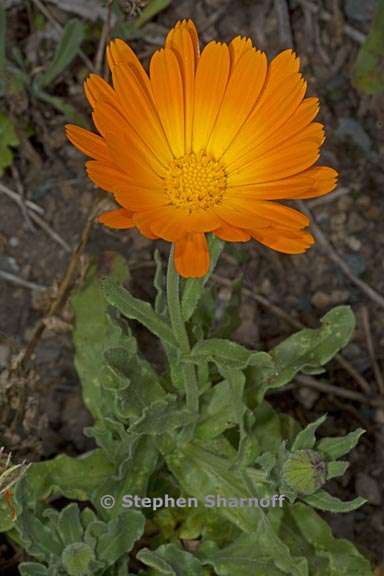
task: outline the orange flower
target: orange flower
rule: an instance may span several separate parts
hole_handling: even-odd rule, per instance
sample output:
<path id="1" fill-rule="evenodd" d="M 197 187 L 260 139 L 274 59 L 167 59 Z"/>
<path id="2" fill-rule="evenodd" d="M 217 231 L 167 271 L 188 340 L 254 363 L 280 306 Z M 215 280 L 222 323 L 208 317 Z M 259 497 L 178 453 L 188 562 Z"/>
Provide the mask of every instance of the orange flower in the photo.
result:
<path id="1" fill-rule="evenodd" d="M 113 80 L 113 88 L 100 77 L 92 74 L 85 84 L 85 92 L 93 110 L 93 120 L 100 136 L 73 125 L 67 125 L 67 136 L 73 144 L 93 159 L 86 164 L 88 175 L 96 185 L 111 193 L 121 208 L 101 214 L 99 221 L 112 228 L 138 228 L 143 235 L 151 239 L 162 238 L 175 244 L 175 268 L 183 277 L 200 277 L 208 271 L 209 257 L 205 233 L 210 232 L 228 242 L 245 242 L 252 238 L 278 251 L 292 254 L 304 252 L 313 242 L 313 237 L 304 229 L 310 222 L 302 213 L 274 201 L 285 199 L 311 198 L 328 193 L 335 187 L 337 174 L 331 167 L 315 166 L 324 137 L 323 125 L 312 121 L 320 109 L 316 98 L 305 98 L 306 84 L 299 72 L 299 60 L 291 50 L 284 51 L 268 64 L 265 54 L 255 49 L 249 39 L 237 37 L 228 44 L 211 41 L 200 54 L 197 34 L 194 24 L 190 20 L 177 23 L 167 36 L 164 48 L 155 52 L 151 60 L 148 76 L 131 48 L 121 40 L 115 40 L 108 46 L 107 57 Z"/>

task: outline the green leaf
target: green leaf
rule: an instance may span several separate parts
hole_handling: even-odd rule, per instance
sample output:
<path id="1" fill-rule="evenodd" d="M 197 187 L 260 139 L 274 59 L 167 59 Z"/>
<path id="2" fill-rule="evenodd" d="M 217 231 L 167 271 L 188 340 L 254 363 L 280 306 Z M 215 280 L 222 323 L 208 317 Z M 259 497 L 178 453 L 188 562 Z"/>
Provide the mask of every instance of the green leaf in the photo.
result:
<path id="1" fill-rule="evenodd" d="M 244 478 L 243 471 L 236 466 L 237 451 L 221 437 L 210 441 L 208 449 L 200 443 L 195 442 L 170 451 L 163 451 L 165 459 L 169 468 L 173 473 L 185 494 L 195 496 L 201 502 L 205 504 L 207 495 L 220 495 L 227 499 L 233 499 L 248 498 L 254 496 Z M 232 507 L 223 507 L 218 510 L 222 515 L 244 531 L 251 531 L 255 529 L 264 516 L 262 509 L 257 507 L 236 506 Z M 265 473 L 259 473 L 260 478 L 265 478 Z M 211 500 L 207 504 L 211 506 Z"/>
<path id="2" fill-rule="evenodd" d="M 363 498 L 359 497 L 347 502 L 342 501 L 337 498 L 332 496 L 328 493 L 322 490 L 320 490 L 314 494 L 307 496 L 303 499 L 306 503 L 315 508 L 325 511 L 333 512 L 342 513 L 350 512 L 362 506 L 367 501 Z"/>
<path id="3" fill-rule="evenodd" d="M 3 173 L 5 168 L 9 167 L 12 163 L 13 159 L 13 152 L 11 151 L 11 147 L 15 147 L 19 145 L 19 141 L 17 136 L 13 125 L 10 119 L 4 114 L 0 112 L 0 177 Z"/>
<path id="4" fill-rule="evenodd" d="M 309 424 L 304 430 L 300 431 L 292 445 L 291 451 L 306 449 L 314 448 L 316 442 L 316 438 L 315 433 L 320 426 L 324 423 L 327 417 L 325 414 L 315 421 Z"/>
<path id="5" fill-rule="evenodd" d="M 259 400 L 268 388 L 278 388 L 290 382 L 299 371 L 319 367 L 326 363 L 339 352 L 339 350 L 347 344 L 351 337 L 355 324 L 354 316 L 349 306 L 338 306 L 326 314 L 321 321 L 321 327 L 317 329 L 304 329 L 291 336 L 273 349 L 270 353 L 275 363 L 277 375 L 264 384 L 264 389 L 258 390 Z"/>
<path id="6" fill-rule="evenodd" d="M 67 545 L 62 554 L 62 563 L 69 576 L 88 576 L 92 563 L 95 559 L 94 551 L 88 544 L 81 542 L 74 542 L 74 543 Z"/>
<path id="7" fill-rule="evenodd" d="M 280 536 L 286 541 L 293 552 L 298 551 L 308 559 L 311 576 L 373 576 L 373 571 L 368 562 L 351 543 L 345 540 L 335 538 L 326 522 L 313 510 L 304 504 L 299 502 L 284 508 L 284 516 L 281 526 Z"/>
<path id="8" fill-rule="evenodd" d="M 62 544 L 49 525 L 45 523 L 32 512 L 27 509 L 23 509 L 17 520 L 17 527 L 23 546 L 30 554 L 38 559 L 47 561 L 52 557 L 60 556 L 63 548 Z"/>
<path id="9" fill-rule="evenodd" d="M 137 554 L 137 558 L 146 565 L 157 570 L 161 574 L 168 576 L 203 576 L 204 572 L 201 562 L 193 555 L 181 549 L 174 544 L 169 544 L 161 546 L 154 551 L 147 549 L 143 549 Z"/>
<path id="10" fill-rule="evenodd" d="M 62 510 L 61 510 L 57 524 L 57 531 L 63 543 L 67 545 L 81 541 L 83 533 L 83 528 L 80 519 L 80 514 L 78 506 L 74 503 L 71 503 Z"/>
<path id="11" fill-rule="evenodd" d="M 205 359 L 215 362 L 218 366 L 230 369 L 243 369 L 250 365 L 253 366 L 258 366 L 259 363 L 265 363 L 270 360 L 267 353 L 261 352 L 254 352 L 232 341 L 218 338 L 211 338 L 197 343 L 196 343 L 191 352 L 190 358 L 197 363 Z"/>
<path id="12" fill-rule="evenodd" d="M 48 570 L 43 564 L 35 562 L 22 562 L 18 567 L 21 576 L 49 576 Z"/>
<path id="13" fill-rule="evenodd" d="M 210 257 L 210 271 L 202 278 L 191 278 L 186 281 L 183 291 L 181 304 L 184 321 L 187 321 L 191 318 L 204 291 L 204 287 L 213 271 L 216 265 L 224 246 L 224 242 L 219 239 L 214 235 L 210 235 L 208 239 L 208 246 Z"/>
<path id="14" fill-rule="evenodd" d="M 215 313 L 220 316 L 213 331 L 213 336 L 219 338 L 230 338 L 235 330 L 241 325 L 240 310 L 242 291 L 242 278 L 238 278 L 232 282 L 230 300 L 225 304 L 224 304 L 221 310 L 216 309 Z M 217 298 L 215 301 L 217 307 Z"/>
<path id="15" fill-rule="evenodd" d="M 120 512 L 121 508 L 122 499 L 125 494 L 146 495 L 148 488 L 149 479 L 158 466 L 158 450 L 152 436 L 141 436 L 133 443 L 131 449 L 124 454 L 124 444 L 120 451 L 120 460 L 116 465 L 118 469 L 117 473 L 107 478 L 100 484 L 94 499 L 95 504 L 100 516 L 104 518 L 114 517 Z M 115 498 L 116 505 L 113 508 L 106 510 L 100 505 L 101 497 L 106 494 L 111 495 Z"/>
<path id="16" fill-rule="evenodd" d="M 367 94 L 373 94 L 384 91 L 384 68 L 383 64 L 384 58 L 384 0 L 378 0 L 376 12 L 371 29 L 357 56 L 354 73 L 354 83 L 356 87 Z"/>
<path id="17" fill-rule="evenodd" d="M 229 428 L 233 427 L 238 421 L 238 414 L 233 403 L 233 395 L 238 394 L 237 398 L 242 399 L 244 384 L 243 382 L 236 392 L 236 386 L 232 388 L 228 381 L 224 380 L 213 387 L 202 399 L 202 411 L 201 418 L 196 429 L 196 437 L 207 440 L 216 437 Z M 241 407 L 245 410 L 245 404 Z"/>
<path id="18" fill-rule="evenodd" d="M 252 533 L 242 534 L 230 545 L 222 549 L 214 547 L 204 549 L 199 554 L 204 564 L 209 564 L 213 566 L 218 576 L 241 576 L 248 574 L 254 576 L 282 576 L 286 574 L 308 576 L 305 559 L 301 558 L 292 558 L 287 547 L 264 523 L 260 523 L 259 528 Z"/>
<path id="19" fill-rule="evenodd" d="M 105 298 L 111 305 L 115 307 L 126 317 L 138 321 L 163 341 L 172 346 L 177 347 L 177 343 L 170 326 L 157 315 L 150 304 L 134 297 L 126 290 L 110 278 L 103 280 L 103 286 Z"/>
<path id="20" fill-rule="evenodd" d="M 345 461 L 335 461 L 333 462 L 329 462 L 327 465 L 327 480 L 342 476 L 344 475 L 350 464 L 349 462 Z"/>
<path id="21" fill-rule="evenodd" d="M 101 450 L 95 450 L 76 459 L 63 454 L 51 460 L 35 463 L 30 466 L 24 476 L 16 486 L 15 495 L 15 501 L 24 506 L 31 505 L 40 500 L 45 500 L 50 496 L 59 494 L 67 498 L 84 501 L 92 500 L 92 496 L 102 483 L 110 478 L 115 468 L 107 459 Z"/>
<path id="22" fill-rule="evenodd" d="M 335 460 L 340 457 L 350 452 L 357 444 L 360 438 L 365 432 L 363 429 L 359 428 L 343 437 L 331 438 L 324 438 L 320 440 L 317 446 L 317 450 L 321 452 L 326 455 L 329 460 Z"/>
<path id="23" fill-rule="evenodd" d="M 82 384 L 82 391 L 85 404 L 94 417 L 100 422 L 105 416 L 113 415 L 114 393 L 103 388 L 101 376 L 106 363 L 104 355 L 107 349 L 119 346 L 127 347 L 130 343 L 129 337 L 120 325 L 109 317 L 107 313 L 108 306 L 102 290 L 100 274 L 96 265 L 92 265 L 87 274 L 83 287 L 71 297 L 71 302 L 75 315 L 75 326 L 73 334 L 73 339 L 75 347 L 75 365 Z M 108 254 L 108 260 L 104 259 L 104 265 L 110 272 L 112 277 L 118 281 L 125 281 L 129 274 L 125 260 L 119 254 Z"/>
<path id="24" fill-rule="evenodd" d="M 36 81 L 39 87 L 45 87 L 52 83 L 63 70 L 68 67 L 78 52 L 84 36 L 84 25 L 80 20 L 73 18 L 66 23 L 61 40 L 57 48 L 54 58 L 44 73 L 36 77 Z"/>
<path id="25" fill-rule="evenodd" d="M 160 12 L 169 6 L 172 0 L 150 0 L 150 1 L 135 20 L 134 24 L 136 28 L 140 28 L 146 23 L 151 20 Z"/>
<path id="26" fill-rule="evenodd" d="M 130 347 L 118 348 L 111 348 L 105 352 L 105 361 L 108 363 L 109 371 L 103 371 L 103 387 L 115 387 L 116 404 L 117 408 L 116 411 L 118 416 L 123 417 L 140 417 L 146 407 L 164 398 L 165 394 L 157 374 L 150 363 L 145 360 L 138 352 L 135 338 L 131 338 Z"/>
<path id="27" fill-rule="evenodd" d="M 112 566 L 122 556 L 129 553 L 133 547 L 136 541 L 140 539 L 144 532 L 144 527 L 145 517 L 139 510 L 127 510 L 122 512 L 108 523 L 107 529 L 98 539 L 96 547 L 96 553 L 97 559 L 103 562 L 108 566 Z"/>
<path id="28" fill-rule="evenodd" d="M 137 435 L 147 434 L 152 435 L 161 435 L 166 433 L 173 432 L 177 429 L 195 421 L 196 421 L 196 415 L 189 412 L 186 408 L 182 408 L 175 400 L 171 399 L 168 401 L 162 400 L 155 403 L 145 409 L 141 418 L 136 421 L 129 429 L 130 434 Z"/>

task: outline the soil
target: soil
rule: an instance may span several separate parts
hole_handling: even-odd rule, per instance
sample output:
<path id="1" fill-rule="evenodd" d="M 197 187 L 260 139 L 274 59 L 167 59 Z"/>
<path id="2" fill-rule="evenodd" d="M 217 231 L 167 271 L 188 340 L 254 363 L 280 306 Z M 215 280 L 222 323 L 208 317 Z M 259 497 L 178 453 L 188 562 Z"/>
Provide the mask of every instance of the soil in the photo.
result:
<path id="1" fill-rule="evenodd" d="M 380 157 L 384 149 L 383 113 L 384 93 L 372 97 L 361 94 L 353 87 L 353 70 L 361 40 L 369 31 L 374 3 L 334 0 L 293 0 L 285 3 L 268 0 L 186 0 L 174 1 L 142 29 L 142 37 L 130 41 L 145 63 L 177 19 L 192 17 L 200 31 L 203 44 L 212 39 L 230 40 L 235 35 L 251 36 L 257 46 L 271 57 L 292 43 L 301 60 L 310 93 L 320 97 L 321 109 L 319 120 L 325 124 L 327 137 L 321 161 L 336 168 L 341 176 L 337 194 L 307 203 L 321 230 L 356 277 L 366 282 L 379 293 L 384 295 L 383 252 L 384 177 Z M 333 361 L 325 377 L 328 384 L 363 394 L 366 401 L 350 399 L 295 383 L 288 390 L 271 396 L 272 403 L 304 424 L 327 412 L 329 418 L 319 433 L 323 435 L 342 435 L 361 425 L 368 431 L 350 457 L 352 465 L 344 477 L 333 486 L 334 493 L 347 500 L 360 493 L 369 502 L 358 511 L 345 515 L 326 516 L 336 535 L 349 538 L 379 566 L 384 564 L 383 540 L 384 536 L 383 484 L 384 466 L 384 408 L 371 405 L 368 398 L 384 394 L 382 381 L 384 353 L 383 309 L 345 275 L 318 241 L 305 255 L 287 256 L 265 249 L 255 242 L 228 248 L 216 271 L 224 280 L 243 274 L 244 285 L 307 326 L 317 326 L 321 317 L 335 304 L 351 304 L 357 318 L 356 332 L 343 355 L 370 386 L 364 391 L 350 374 Z M 0 108 L 14 119 L 21 144 L 15 151 L 13 166 L 5 171 L 1 183 L 43 209 L 41 217 L 62 240 L 58 241 L 27 217 L 24 209 L 0 190 L 0 270 L 32 284 L 26 288 L 0 276 L 0 367 L 5 375 L 7 363 L 25 347 L 37 322 L 47 314 L 99 194 L 84 173 L 84 158 L 66 141 L 63 129 L 67 119 L 50 105 L 36 98 L 29 87 L 4 98 Z M 21 426 L 10 427 L 11 407 L 0 405 L 0 441 L 16 456 L 34 460 L 51 457 L 60 452 L 79 455 L 93 445 L 81 432 L 92 420 L 82 402 L 79 381 L 73 364 L 72 313 L 67 298 L 39 340 L 25 374 L 13 376 L 14 398 L 24 394 L 24 420 Z M 7 55 L 13 59 L 16 47 L 30 81 L 53 56 L 58 37 L 51 21 L 41 28 L 42 15 L 36 2 L 7 1 Z M 132 232 L 111 232 L 95 224 L 82 253 L 74 282 L 78 285 L 90 259 L 112 250 L 125 255 L 131 264 L 131 290 L 143 298 L 152 299 L 153 255 L 155 244 Z M 241 324 L 234 337 L 251 348 L 266 350 L 294 331 L 291 325 L 246 294 L 241 303 Z M 88 72 L 83 60 L 78 56 L 49 88 L 49 94 L 62 97 L 84 116 L 90 116 L 80 83 Z M 68 8 L 72 2 L 51 1 L 44 3 L 55 20 L 61 24 L 77 14 L 79 5 L 85 8 L 81 17 L 87 25 L 87 36 L 82 52 L 94 62 L 103 25 L 82 0 L 73 3 L 73 14 Z M 280 25 L 279 9 L 283 5 L 289 6 L 289 27 Z M 165 259 L 169 246 L 157 243 Z M 12 565 L 12 554 L 8 549 L 3 557 Z"/>

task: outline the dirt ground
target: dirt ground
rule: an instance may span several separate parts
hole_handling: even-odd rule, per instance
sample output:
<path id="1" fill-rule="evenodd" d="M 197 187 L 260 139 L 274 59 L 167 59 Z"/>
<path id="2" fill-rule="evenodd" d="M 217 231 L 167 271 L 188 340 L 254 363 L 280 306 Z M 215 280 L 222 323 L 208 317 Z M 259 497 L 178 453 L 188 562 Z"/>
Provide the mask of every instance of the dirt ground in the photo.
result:
<path id="1" fill-rule="evenodd" d="M 287 391 L 272 395 L 270 401 L 305 424 L 327 411 L 329 418 L 321 430 L 321 435 L 343 434 L 361 425 L 368 431 L 352 454 L 350 471 L 334 485 L 334 493 L 348 500 L 358 494 L 369 502 L 356 512 L 327 517 L 336 535 L 349 538 L 372 558 L 376 566 L 384 564 L 384 511 L 383 507 L 384 447 L 383 360 L 384 356 L 383 307 L 376 295 L 367 294 L 366 285 L 384 295 L 383 252 L 384 174 L 382 170 L 384 94 L 367 98 L 356 91 L 351 81 L 356 55 L 372 19 L 374 0 L 293 0 L 285 3 L 271 0 L 175 0 L 142 29 L 142 37 L 130 43 L 145 62 L 177 19 L 193 17 L 204 43 L 215 37 L 226 41 L 239 34 L 252 37 L 256 45 L 271 56 L 292 45 L 300 57 L 310 93 L 318 95 L 321 102 L 320 120 L 327 126 L 323 160 L 342 174 L 337 191 L 319 200 L 306 203 L 331 248 L 319 242 L 305 255 L 285 256 L 250 243 L 226 250 L 217 271 L 223 280 L 222 297 L 228 296 L 225 280 L 243 274 L 244 283 L 259 299 L 244 294 L 241 310 L 242 322 L 234 337 L 249 347 L 266 350 L 294 331 L 293 321 L 314 327 L 327 310 L 337 304 L 350 304 L 357 316 L 357 328 L 352 341 L 343 354 L 350 370 L 333 361 L 323 381 L 324 389 L 316 388 L 317 380 L 294 382 Z M 47 327 L 35 347 L 26 377 L 10 382 L 8 386 L 24 386 L 25 421 L 10 427 L 12 406 L 0 406 L 0 444 L 32 459 L 51 457 L 61 451 L 77 455 L 93 445 L 81 432 L 91 419 L 82 403 L 78 378 L 74 369 L 71 336 L 72 313 L 67 300 L 47 319 L 47 313 L 60 292 L 59 286 L 100 193 L 84 175 L 84 158 L 65 139 L 63 127 L 67 120 L 55 109 L 24 90 L 13 98 L 5 98 L 0 107 L 13 116 L 22 138 L 11 169 L 6 171 L 0 182 L 17 195 L 12 198 L 0 189 L 0 369 L 32 339 L 34 328 L 44 317 Z M 46 19 L 39 4 L 43 4 L 57 23 L 64 24 L 87 1 L 41 1 L 8 1 L 7 53 L 16 47 L 32 77 L 51 57 L 58 40 L 51 20 L 42 30 L 33 25 L 37 17 Z M 91 257 L 114 249 L 126 256 L 131 264 L 132 290 L 142 297 L 152 299 L 153 256 L 154 244 L 133 232 L 111 232 L 95 224 L 77 261 L 76 284 Z M 89 111 L 80 85 L 88 70 L 79 56 L 49 89 L 50 94 L 63 97 L 86 117 Z M 103 25 L 101 20 L 92 21 L 92 9 L 81 15 L 91 31 L 82 48 L 87 59 L 94 63 Z M 352 273 L 353 279 L 347 277 L 335 260 L 335 252 Z M 28 209 L 27 201 L 37 204 L 41 213 Z M 166 257 L 168 245 L 159 243 L 160 252 Z M 289 19 L 280 11 L 289 6 Z M 31 212 L 38 214 L 40 221 L 31 218 Z"/>

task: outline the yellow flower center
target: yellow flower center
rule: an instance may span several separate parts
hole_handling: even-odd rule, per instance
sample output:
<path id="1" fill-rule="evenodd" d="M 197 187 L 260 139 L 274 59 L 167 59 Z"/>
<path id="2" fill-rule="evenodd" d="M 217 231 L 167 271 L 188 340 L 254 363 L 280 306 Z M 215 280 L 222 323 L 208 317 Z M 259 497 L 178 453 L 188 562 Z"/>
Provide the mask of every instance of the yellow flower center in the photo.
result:
<path id="1" fill-rule="evenodd" d="M 215 160 L 204 152 L 196 153 L 189 153 L 180 158 L 175 158 L 170 162 L 165 180 L 166 192 L 170 201 L 171 205 L 189 210 L 189 212 L 199 209 L 206 210 L 216 205 L 221 203 L 226 187 L 226 173 L 221 163 Z"/>

